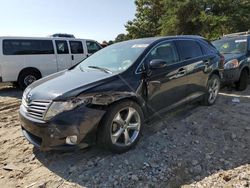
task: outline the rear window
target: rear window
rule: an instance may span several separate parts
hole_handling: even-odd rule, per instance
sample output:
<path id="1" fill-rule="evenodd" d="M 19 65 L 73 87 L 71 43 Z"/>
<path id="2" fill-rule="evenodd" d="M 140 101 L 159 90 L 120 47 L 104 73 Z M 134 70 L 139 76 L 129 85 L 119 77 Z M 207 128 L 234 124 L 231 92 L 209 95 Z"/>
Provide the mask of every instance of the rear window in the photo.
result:
<path id="1" fill-rule="evenodd" d="M 69 44 L 70 42 L 71 53 L 74 54 L 80 54 L 84 53 L 83 46 L 81 41 L 70 41 Z"/>
<path id="2" fill-rule="evenodd" d="M 31 40 L 7 39 L 8 40 L 3 40 L 3 54 L 6 55 L 33 55 L 50 54 L 54 54 L 54 49 L 53 44 L 51 40 Z"/>
<path id="3" fill-rule="evenodd" d="M 180 55 L 181 59 L 184 60 L 195 58 L 202 56 L 203 56 L 203 54 L 200 46 L 196 41 L 190 40 L 179 40 L 175 42 L 177 43 L 177 45 Z"/>

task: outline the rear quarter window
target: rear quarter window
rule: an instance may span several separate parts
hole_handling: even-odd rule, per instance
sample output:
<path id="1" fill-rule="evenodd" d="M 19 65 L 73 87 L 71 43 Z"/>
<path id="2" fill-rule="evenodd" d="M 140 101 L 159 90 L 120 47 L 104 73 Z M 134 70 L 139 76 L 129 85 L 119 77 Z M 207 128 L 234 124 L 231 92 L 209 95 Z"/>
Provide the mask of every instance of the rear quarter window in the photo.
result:
<path id="1" fill-rule="evenodd" d="M 204 55 L 208 55 L 212 54 L 217 53 L 217 50 L 216 49 L 211 47 L 212 46 L 209 46 L 205 43 L 200 43 L 201 48 Z"/>

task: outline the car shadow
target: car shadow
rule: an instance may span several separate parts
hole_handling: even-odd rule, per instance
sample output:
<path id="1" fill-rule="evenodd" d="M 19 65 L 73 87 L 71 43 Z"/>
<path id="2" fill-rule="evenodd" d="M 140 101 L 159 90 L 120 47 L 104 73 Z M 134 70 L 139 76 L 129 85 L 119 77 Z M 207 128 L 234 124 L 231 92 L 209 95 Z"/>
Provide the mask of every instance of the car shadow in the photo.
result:
<path id="1" fill-rule="evenodd" d="M 1 86 L 0 84 L 0 97 L 11 97 L 19 99 L 23 98 L 22 97 L 23 91 L 10 85 L 3 85 Z"/>
<path id="2" fill-rule="evenodd" d="M 65 180 L 83 186 L 91 186 L 112 187 L 114 182 L 119 182 L 114 186 L 126 186 L 126 182 L 131 181 L 134 174 L 139 178 L 129 184 L 130 186 L 153 185 L 157 187 L 177 187 L 199 181 L 210 175 L 222 170 L 233 169 L 242 165 L 249 164 L 250 149 L 247 144 L 250 140 L 249 136 L 250 130 L 248 117 L 249 111 L 245 111 L 250 104 L 249 90 L 244 92 L 229 91 L 224 88 L 221 92 L 216 105 L 212 106 L 201 106 L 197 103 L 180 107 L 159 117 L 153 118 L 145 125 L 142 138 L 135 148 L 123 154 L 113 154 L 93 146 L 87 149 L 68 152 L 60 152 L 56 151 L 44 152 L 34 149 L 34 153 L 37 159 L 47 168 Z M 233 102 L 233 98 L 239 98 L 240 101 Z"/>

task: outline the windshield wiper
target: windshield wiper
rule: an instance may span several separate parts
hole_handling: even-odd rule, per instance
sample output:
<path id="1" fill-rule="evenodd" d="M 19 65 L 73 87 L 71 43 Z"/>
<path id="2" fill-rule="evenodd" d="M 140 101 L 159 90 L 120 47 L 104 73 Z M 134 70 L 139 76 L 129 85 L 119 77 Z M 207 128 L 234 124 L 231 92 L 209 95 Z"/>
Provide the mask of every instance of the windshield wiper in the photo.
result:
<path id="1" fill-rule="evenodd" d="M 111 72 L 109 69 L 96 66 L 88 66 L 88 68 L 96 69 L 100 70 L 109 74 L 112 74 L 112 70 Z"/>

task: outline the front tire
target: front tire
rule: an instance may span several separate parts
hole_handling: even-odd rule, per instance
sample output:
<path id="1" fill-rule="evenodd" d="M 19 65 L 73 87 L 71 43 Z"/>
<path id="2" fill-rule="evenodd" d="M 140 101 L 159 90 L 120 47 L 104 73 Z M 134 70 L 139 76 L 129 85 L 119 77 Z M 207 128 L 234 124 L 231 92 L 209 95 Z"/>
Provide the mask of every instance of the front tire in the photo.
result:
<path id="1" fill-rule="evenodd" d="M 144 118 L 143 113 L 140 107 L 136 103 L 132 101 L 127 100 L 120 102 L 116 103 L 110 107 L 101 122 L 97 137 L 98 144 L 102 147 L 116 153 L 122 153 L 127 151 L 135 146 L 139 139 L 141 135 L 141 131 L 143 122 L 144 122 Z"/>
<path id="2" fill-rule="evenodd" d="M 204 97 L 203 104 L 207 106 L 213 105 L 214 104 L 216 100 L 220 89 L 220 85 L 221 85 L 219 76 L 218 76 L 214 74 L 214 75 L 211 76 L 207 83 L 207 88 L 206 86 L 207 90 L 206 93 Z"/>
<path id="3" fill-rule="evenodd" d="M 40 75 L 36 72 L 31 70 L 26 70 L 28 71 L 21 72 L 21 74 L 19 76 L 18 80 L 18 84 L 20 88 L 21 89 L 23 90 L 29 85 L 35 81 L 39 79 L 40 79 Z"/>
<path id="4" fill-rule="evenodd" d="M 236 82 L 236 90 L 241 91 L 243 91 L 247 88 L 248 84 L 248 75 L 249 77 L 248 72 L 246 69 L 242 69 L 244 70 L 241 72 L 240 78 L 238 82 Z"/>

